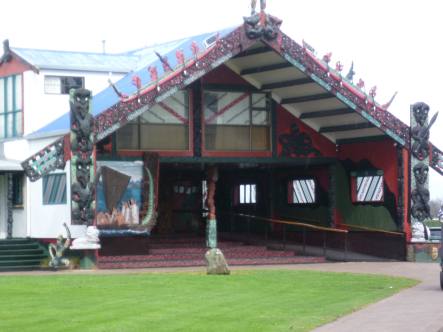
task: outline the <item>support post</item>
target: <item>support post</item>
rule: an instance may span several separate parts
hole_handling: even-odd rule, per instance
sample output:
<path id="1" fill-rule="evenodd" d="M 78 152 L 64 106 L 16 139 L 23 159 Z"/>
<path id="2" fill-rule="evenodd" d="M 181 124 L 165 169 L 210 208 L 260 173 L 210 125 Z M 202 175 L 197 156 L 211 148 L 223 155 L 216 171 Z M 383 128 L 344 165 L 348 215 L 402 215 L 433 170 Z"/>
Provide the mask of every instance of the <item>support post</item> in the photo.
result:
<path id="1" fill-rule="evenodd" d="M 205 257 L 207 264 L 207 274 L 212 274 L 223 275 L 230 274 L 230 270 L 223 254 L 220 249 L 217 248 L 217 223 L 216 218 L 215 197 L 216 183 L 218 179 L 218 170 L 216 166 L 210 166 L 207 170 L 207 186 L 208 190 L 207 199 L 207 205 L 209 210 L 207 223 L 206 244 L 209 249 L 206 253 Z"/>
<path id="2" fill-rule="evenodd" d="M 337 215 L 336 211 L 337 207 L 336 192 L 336 173 L 337 167 L 335 163 L 334 163 L 329 166 L 329 189 L 328 193 L 329 197 L 329 223 L 330 227 L 335 227 L 337 223 L 336 216 Z"/>
<path id="3" fill-rule="evenodd" d="M 7 239 L 11 239 L 13 235 L 13 177 L 12 173 L 8 173 L 7 176 Z"/>
<path id="4" fill-rule="evenodd" d="M 215 199 L 216 183 L 218 179 L 218 171 L 216 166 L 210 166 L 207 171 L 207 180 L 208 192 L 207 205 L 209 210 L 208 215 L 206 231 L 206 244 L 208 248 L 213 249 L 217 248 L 217 225 L 216 214 Z"/>

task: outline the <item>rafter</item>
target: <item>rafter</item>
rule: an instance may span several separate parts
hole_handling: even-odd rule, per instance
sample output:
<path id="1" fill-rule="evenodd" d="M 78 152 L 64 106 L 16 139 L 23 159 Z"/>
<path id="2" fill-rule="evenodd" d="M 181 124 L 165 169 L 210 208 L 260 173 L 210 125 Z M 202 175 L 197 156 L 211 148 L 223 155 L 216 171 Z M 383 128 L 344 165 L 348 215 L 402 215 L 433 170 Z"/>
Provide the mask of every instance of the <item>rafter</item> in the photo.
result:
<path id="1" fill-rule="evenodd" d="M 249 56 L 262 54 L 267 53 L 272 51 L 273 50 L 269 47 L 267 46 L 264 46 L 256 48 L 247 50 L 246 50 L 234 57 L 234 59 L 245 57 Z"/>
<path id="2" fill-rule="evenodd" d="M 328 93 L 324 93 L 320 94 L 310 95 L 305 96 L 286 98 L 282 99 L 281 104 L 293 104 L 305 102 L 314 101 L 319 100 L 332 98 L 334 97 L 332 94 Z"/>
<path id="3" fill-rule="evenodd" d="M 279 63 L 275 64 L 249 68 L 241 70 L 240 75 L 246 75 L 262 73 L 264 72 L 277 70 L 279 69 L 294 68 L 292 67 L 294 66 L 289 63 L 285 62 L 286 63 Z"/>
<path id="4" fill-rule="evenodd" d="M 303 77 L 305 78 L 302 78 L 286 81 L 264 84 L 261 89 L 268 90 L 282 88 L 295 86 L 313 83 L 312 79 L 308 77 Z"/>
<path id="5" fill-rule="evenodd" d="M 351 124 L 334 126 L 322 127 L 319 130 L 320 133 L 338 132 L 343 131 L 359 130 L 362 129 L 375 128 L 374 125 L 368 122 L 363 123 Z"/>
<path id="6" fill-rule="evenodd" d="M 337 145 L 351 144 L 360 143 L 373 142 L 382 141 L 388 139 L 389 137 L 385 135 L 375 135 L 377 136 L 372 136 L 358 137 L 341 139 L 337 139 L 336 142 Z"/>
<path id="7" fill-rule="evenodd" d="M 339 109 L 335 109 L 325 110 L 310 112 L 303 113 L 300 115 L 300 119 L 308 119 L 315 118 L 328 117 L 342 115 L 353 114 L 356 112 L 355 111 L 349 108 L 341 108 Z"/>

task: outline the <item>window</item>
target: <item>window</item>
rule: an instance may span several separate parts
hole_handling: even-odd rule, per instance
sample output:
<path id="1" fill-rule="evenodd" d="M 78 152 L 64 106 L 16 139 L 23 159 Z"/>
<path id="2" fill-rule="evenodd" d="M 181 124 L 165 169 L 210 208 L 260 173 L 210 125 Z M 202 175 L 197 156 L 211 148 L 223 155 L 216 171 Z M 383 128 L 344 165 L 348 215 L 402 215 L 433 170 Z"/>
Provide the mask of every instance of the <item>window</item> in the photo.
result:
<path id="1" fill-rule="evenodd" d="M 0 78 L 0 139 L 16 137 L 23 135 L 22 88 L 22 75 L 15 75 L 6 77 Z"/>
<path id="2" fill-rule="evenodd" d="M 263 93 L 204 91 L 203 97 L 204 109 L 205 131 L 205 146 L 206 150 L 218 151 L 270 151 L 270 103 L 267 94 Z"/>
<path id="3" fill-rule="evenodd" d="M 12 203 L 15 208 L 22 207 L 23 207 L 23 174 L 19 173 L 15 173 L 12 175 L 13 189 Z"/>
<path id="4" fill-rule="evenodd" d="M 150 108 L 139 117 L 126 125 L 117 132 L 117 148 L 120 150 L 140 150 L 147 151 L 170 150 L 189 150 L 189 97 L 187 91 L 179 91 L 174 95 Z"/>
<path id="5" fill-rule="evenodd" d="M 375 171 L 371 172 L 355 172 L 351 173 L 351 182 L 352 198 L 353 202 L 382 202 L 384 199 L 384 190 L 383 171 Z"/>
<path id="6" fill-rule="evenodd" d="M 43 204 L 47 205 L 66 204 L 66 174 L 53 174 L 47 175 L 43 177 Z"/>
<path id="7" fill-rule="evenodd" d="M 84 77 L 58 76 L 45 76 L 44 81 L 44 89 L 45 93 L 50 94 L 69 94 L 69 91 L 72 89 L 84 88 Z"/>
<path id="8" fill-rule="evenodd" d="M 240 204 L 256 204 L 257 200 L 256 193 L 256 184 L 241 184 L 236 187 L 235 197 L 235 201 L 237 205 Z"/>
<path id="9" fill-rule="evenodd" d="M 306 179 L 296 179 L 289 182 L 288 187 L 288 203 L 293 204 L 312 204 L 316 202 L 316 184 L 314 179 L 310 178 Z"/>

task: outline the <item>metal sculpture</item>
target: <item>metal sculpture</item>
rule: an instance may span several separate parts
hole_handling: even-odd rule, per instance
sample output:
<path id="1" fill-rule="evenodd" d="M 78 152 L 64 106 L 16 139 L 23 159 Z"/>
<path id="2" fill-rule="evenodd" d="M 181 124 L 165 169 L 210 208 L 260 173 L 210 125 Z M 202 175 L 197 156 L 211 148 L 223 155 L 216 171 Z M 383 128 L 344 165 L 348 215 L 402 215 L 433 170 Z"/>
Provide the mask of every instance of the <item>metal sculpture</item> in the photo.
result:
<path id="1" fill-rule="evenodd" d="M 270 41 L 275 39 L 278 35 L 279 28 L 282 22 L 281 20 L 271 15 L 265 13 L 266 5 L 266 0 L 260 0 L 260 11 L 258 14 L 256 11 L 256 0 L 251 0 L 251 16 L 247 17 L 244 17 L 245 29 L 247 37 L 251 39 L 257 39 L 262 37 Z"/>
<path id="2" fill-rule="evenodd" d="M 420 242 L 427 241 L 429 237 L 429 231 L 427 227 L 424 223 L 425 220 L 431 218 L 429 202 L 430 201 L 429 184 L 429 139 L 430 129 L 436 119 L 438 113 L 436 113 L 428 124 L 429 106 L 421 101 L 411 106 L 411 172 L 412 176 L 411 183 L 411 215 L 412 237 L 412 242 Z"/>
<path id="3" fill-rule="evenodd" d="M 90 113 L 91 91 L 84 89 L 79 89 L 70 91 L 71 125 L 71 135 L 70 139 L 71 147 L 71 210 L 72 224 L 92 225 L 95 215 L 95 188 L 94 184 L 95 176 L 95 169 L 94 146 L 95 142 L 94 127 L 94 120 Z"/>
<path id="4" fill-rule="evenodd" d="M 49 262 L 49 266 L 56 270 L 62 267 L 69 267 L 70 263 L 69 259 L 68 259 L 63 256 L 66 250 L 70 247 L 71 241 L 71 234 L 69 229 L 66 223 L 63 223 L 64 228 L 65 227 L 67 235 L 67 239 L 65 241 L 62 234 L 58 236 L 56 244 L 52 243 L 49 244 L 48 248 L 51 259 Z"/>

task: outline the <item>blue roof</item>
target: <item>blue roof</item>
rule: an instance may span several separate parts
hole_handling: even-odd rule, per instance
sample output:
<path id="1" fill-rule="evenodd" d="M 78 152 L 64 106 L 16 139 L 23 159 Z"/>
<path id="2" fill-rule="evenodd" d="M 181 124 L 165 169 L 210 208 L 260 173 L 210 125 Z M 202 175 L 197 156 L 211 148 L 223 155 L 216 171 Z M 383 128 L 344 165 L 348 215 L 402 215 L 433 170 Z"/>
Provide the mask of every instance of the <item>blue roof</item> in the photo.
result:
<path id="1" fill-rule="evenodd" d="M 130 96 L 138 91 L 132 82 L 132 76 L 137 75 L 141 78 L 142 86 L 148 85 L 151 81 L 150 75 L 147 69 L 150 66 L 156 66 L 160 79 L 162 76 L 162 63 L 155 54 L 154 51 L 167 58 L 171 67 L 174 68 L 178 65 L 175 53 L 178 50 L 182 50 L 186 60 L 193 58 L 191 47 L 193 42 L 197 43 L 200 50 L 203 51 L 208 48 L 207 41 L 217 34 L 219 38 L 223 38 L 237 27 L 232 27 L 223 30 L 207 33 L 170 42 L 151 46 L 112 56 L 119 57 L 127 57 L 132 60 L 136 59 L 132 68 L 126 72 L 133 71 L 127 74 L 115 84 L 119 91 Z M 94 95 L 92 102 L 92 113 L 95 117 L 119 102 L 119 98 L 111 87 L 109 87 Z M 46 126 L 27 136 L 27 138 L 35 138 L 52 134 L 68 133 L 70 127 L 69 120 L 69 113 L 66 113 Z"/>
<path id="2" fill-rule="evenodd" d="M 99 53 L 77 52 L 64 51 L 44 50 L 20 48 L 12 48 L 12 51 L 31 65 L 38 69 L 68 70 L 79 71 L 110 72 L 126 73 L 134 69 L 139 59 L 137 55 L 125 54 L 107 54 Z"/>

